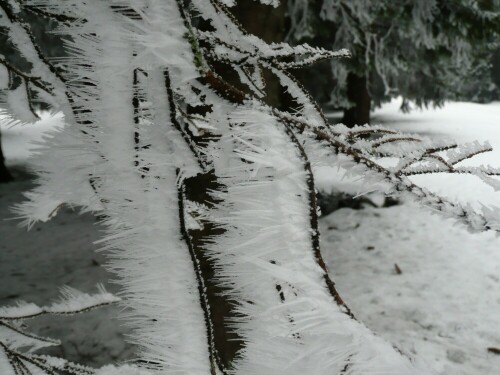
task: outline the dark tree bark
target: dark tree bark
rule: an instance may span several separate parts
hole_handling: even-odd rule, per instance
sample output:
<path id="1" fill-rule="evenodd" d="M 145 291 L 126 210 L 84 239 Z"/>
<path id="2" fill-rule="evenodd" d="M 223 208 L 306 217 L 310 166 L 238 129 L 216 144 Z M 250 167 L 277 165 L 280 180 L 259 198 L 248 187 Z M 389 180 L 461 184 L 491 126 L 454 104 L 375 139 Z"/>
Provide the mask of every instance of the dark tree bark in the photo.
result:
<path id="1" fill-rule="evenodd" d="M 230 301 L 224 289 L 220 286 L 215 277 L 216 271 L 215 266 L 205 252 L 205 246 L 212 236 L 220 236 L 223 230 L 212 223 L 206 222 L 202 230 L 191 230 L 190 234 L 194 251 L 199 261 L 201 272 L 206 288 L 207 298 L 210 309 L 210 317 L 213 327 L 215 349 L 217 350 L 218 358 L 223 368 L 229 369 L 236 355 L 245 345 L 230 326 L 232 321 L 238 317 L 234 303 Z M 277 8 L 260 4 L 254 0 L 239 0 L 236 6 L 229 9 L 247 31 L 258 36 L 267 42 L 282 42 L 285 37 L 286 28 L 285 21 L 286 0 Z M 222 188 L 212 172 L 208 172 L 185 180 L 186 196 L 189 200 L 209 205 L 216 203 L 210 195 L 210 191 Z M 275 106 L 280 106 L 282 102 L 280 82 L 269 72 L 264 71 L 264 75 L 267 85 L 265 98 L 268 103 Z M 225 80 L 241 90 L 245 90 L 235 72 L 219 62 L 213 61 L 212 66 Z M 189 113 L 203 115 L 204 108 L 200 107 L 188 108 Z M 203 143 L 205 141 L 202 136 L 197 142 Z"/>
<path id="2" fill-rule="evenodd" d="M 368 88 L 368 84 L 367 77 L 359 76 L 349 72 L 347 80 L 347 99 L 355 105 L 348 109 L 344 110 L 344 116 L 342 121 L 346 126 L 351 127 L 358 125 L 370 124 L 371 97 Z"/>
<path id="3" fill-rule="evenodd" d="M 1 132 L 0 135 L 0 183 L 4 183 L 9 182 L 13 180 L 12 176 L 5 165 L 5 159 L 2 151 L 1 140 Z"/>
<path id="4" fill-rule="evenodd" d="M 245 29 L 250 33 L 259 37 L 268 43 L 277 42 L 275 43 L 283 42 L 285 38 L 287 30 L 286 18 L 287 0 L 282 0 L 277 8 L 267 5 L 263 5 L 253 0 L 238 0 L 237 5 L 231 9 L 232 12 Z M 270 72 L 264 71 L 264 75 L 267 85 L 266 91 L 267 95 L 266 101 L 272 106 L 281 107 L 283 103 L 282 91 L 279 82 Z"/>
<path id="5" fill-rule="evenodd" d="M 235 357 L 237 352 L 243 347 L 243 343 L 236 333 L 230 328 L 231 320 L 237 316 L 234 307 L 225 294 L 225 290 L 218 284 L 215 278 L 216 272 L 215 265 L 205 253 L 205 244 L 210 241 L 210 236 L 217 236 L 222 234 L 223 230 L 214 224 L 209 222 L 205 222 L 202 230 L 191 230 L 190 233 L 192 244 L 200 265 L 202 275 L 206 289 L 207 297 L 210 308 L 210 318 L 213 326 L 215 346 L 223 368 L 230 368 L 231 364 Z M 214 204 L 213 199 L 208 192 L 211 190 L 216 190 L 221 187 L 212 171 L 206 174 L 200 174 L 185 181 L 186 191 L 186 195 L 189 200 L 204 204 Z"/>
<path id="6" fill-rule="evenodd" d="M 275 42 L 283 42 L 286 32 L 286 25 L 285 21 L 286 7 L 287 2 L 282 0 L 280 5 L 276 8 L 268 5 L 263 5 L 258 3 L 254 0 L 238 0 L 237 5 L 233 8 L 231 10 L 238 20 L 248 32 L 258 36 L 268 43 Z"/>

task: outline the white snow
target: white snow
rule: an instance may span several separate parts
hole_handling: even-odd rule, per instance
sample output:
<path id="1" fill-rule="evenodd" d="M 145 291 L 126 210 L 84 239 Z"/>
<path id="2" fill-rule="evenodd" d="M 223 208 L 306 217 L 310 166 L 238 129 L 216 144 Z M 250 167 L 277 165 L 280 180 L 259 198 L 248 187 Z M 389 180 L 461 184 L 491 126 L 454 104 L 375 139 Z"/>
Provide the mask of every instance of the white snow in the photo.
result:
<path id="1" fill-rule="evenodd" d="M 63 287 L 61 291 L 62 297 L 58 302 L 54 302 L 49 306 L 38 306 L 32 303 L 19 303 L 14 306 L 0 306 L 0 320 L 19 320 L 47 314 L 55 314 L 68 315 L 75 314 L 113 303 L 120 302 L 119 298 L 107 292 L 102 285 L 98 285 L 99 293 L 92 295 L 81 292 L 68 286 Z"/>
<path id="2" fill-rule="evenodd" d="M 466 375 L 495 375 L 500 367 L 500 356 L 487 352 L 488 347 L 500 347 L 500 240 L 492 233 L 470 234 L 465 228 L 413 204 L 407 202 L 391 208 L 358 210 L 342 209 L 322 219 L 322 233 L 323 253 L 339 290 L 358 318 L 377 333 L 420 362 L 426 363 L 439 374 Z M 37 225 L 43 232 L 26 234 L 25 229 L 15 229 L 14 222 L 2 222 L 0 229 L 3 257 L 0 265 L 2 305 L 12 292 L 39 303 L 53 296 L 40 293 L 53 293 L 55 289 L 40 287 L 51 273 L 74 286 L 94 284 L 87 263 L 82 262 L 82 255 L 70 256 L 73 252 L 71 238 L 75 238 L 81 255 L 86 241 L 97 238 L 98 227 L 92 223 L 90 216 L 79 216 L 66 209 L 58 222 Z M 500 166 L 500 103 L 485 105 L 466 103 L 449 103 L 444 108 L 403 114 L 398 111 L 399 101 L 394 101 L 374 112 L 374 122 L 397 129 L 434 137 L 443 136 L 465 142 L 489 140 L 495 151 L 476 157 L 473 163 Z M 422 184 L 437 192 L 464 202 L 495 204 L 500 206 L 500 194 L 476 178 L 444 175 L 415 177 Z M 2 126 L 2 143 L 9 166 L 23 166 L 34 148 L 30 143 L 40 140 L 44 132 L 61 124 L 61 117 L 43 114 L 42 121 L 32 125 L 10 127 Z M 357 193 L 365 192 L 359 183 L 340 179 L 337 168 L 323 168 L 317 177 L 321 190 L 337 189 Z M 14 203 L 21 196 L 5 185 L 1 188 L 2 220 L 8 217 L 5 205 Z M 57 268 L 63 267 L 54 260 L 63 254 L 64 266 L 75 270 L 69 274 Z M 72 333 L 71 338 L 74 346 L 90 338 Z M 113 331 L 110 345 L 124 346 Z M 11 189 L 27 188 L 27 182 L 10 184 Z M 12 276 L 20 284 L 16 287 L 5 281 Z M 30 291 L 29 283 L 36 283 L 36 294 Z M 48 248 L 54 261 L 46 261 Z M 401 275 L 395 272 L 395 263 L 402 270 Z M 103 314 L 109 318 L 110 312 L 103 308 Z M 55 336 L 45 328 L 41 333 Z M 16 272 L 27 275 L 18 278 Z"/>
<path id="3" fill-rule="evenodd" d="M 472 374 L 489 375 L 497 374 L 500 367 L 500 357 L 486 351 L 490 347 L 500 347 L 500 240 L 492 233 L 471 234 L 463 227 L 411 204 L 381 209 L 368 208 L 362 210 L 340 209 L 322 220 L 322 232 L 323 254 L 340 292 L 357 317 L 373 330 L 419 361 L 425 362 L 439 374 L 468 375 Z M 403 273 L 396 274 L 395 263 Z"/>
<path id="4" fill-rule="evenodd" d="M 407 115 L 399 111 L 400 100 L 396 99 L 376 110 L 372 116 L 372 124 L 380 124 L 393 129 L 424 136 L 434 140 L 441 138 L 456 141 L 461 144 L 477 141 L 482 144 L 487 140 L 491 145 L 494 151 L 476 156 L 459 164 L 465 166 L 490 165 L 500 167 L 500 101 L 486 105 L 471 103 L 454 102 L 448 103 L 442 108 L 432 108 L 424 110 L 415 109 Z M 431 191 L 463 204 L 469 203 L 477 209 L 484 205 L 500 206 L 500 194 L 496 193 L 493 187 L 479 181 L 477 176 L 465 175 L 434 174 L 414 176 L 410 178 L 419 185 L 427 188 Z M 332 189 L 361 194 L 373 188 L 366 187 L 358 177 L 352 178 L 342 178 L 343 170 L 338 171 L 336 167 L 318 167 L 317 172 L 317 184 L 319 189 L 328 192 Z M 339 114 L 333 113 L 329 115 L 335 117 Z"/>
<path id="5" fill-rule="evenodd" d="M 439 374 L 467 375 L 471 374 L 490 375 L 497 374 L 500 367 L 500 357 L 487 351 L 491 347 L 500 348 L 500 239 L 493 233 L 470 234 L 464 227 L 407 201 L 399 206 L 380 209 L 371 208 L 360 210 L 342 209 L 322 219 L 322 247 L 324 256 L 340 292 L 357 317 L 373 330 L 419 361 L 425 362 Z M 465 142 L 489 140 L 495 151 L 477 157 L 476 164 L 500 165 L 500 103 L 485 105 L 466 103 L 449 103 L 444 108 L 403 114 L 398 111 L 399 102 L 394 101 L 375 112 L 373 122 L 408 132 L 425 134 L 433 138 L 442 136 Z M 500 195 L 476 178 L 465 176 L 426 176 L 418 176 L 418 183 L 446 196 L 474 204 L 498 204 Z M 361 182 L 342 178 L 334 168 L 323 168 L 320 177 L 321 188 L 328 191 L 334 189 L 356 194 L 363 189 Z M 395 264 L 400 268 L 403 274 L 397 274 Z"/>
<path id="6" fill-rule="evenodd" d="M 25 165 L 29 157 L 33 155 L 34 150 L 38 147 L 37 143 L 41 141 L 44 134 L 53 129 L 62 127 L 64 119 L 61 113 L 52 114 L 48 112 L 43 112 L 39 113 L 41 120 L 35 123 L 29 124 L 17 124 L 7 119 L 5 114 L 0 108 L 0 129 L 2 142 L 2 146 L 7 165 Z"/>
<path id="7" fill-rule="evenodd" d="M 468 161 L 464 161 L 461 165 L 488 165 L 500 167 L 500 101 L 486 105 L 471 103 L 449 103 L 443 108 L 423 110 L 415 110 L 408 114 L 404 114 L 398 111 L 400 103 L 397 99 L 375 111 L 373 118 L 373 123 L 382 123 L 398 130 L 415 133 L 434 138 L 441 137 L 451 138 L 460 143 L 469 143 L 477 140 L 481 143 L 488 140 L 493 148 L 492 152 L 479 155 Z M 463 175 L 451 176 L 446 174 L 426 175 L 412 177 L 414 181 L 427 187 L 431 190 L 462 203 L 469 203 L 478 208 L 481 204 L 491 204 L 500 207 L 500 194 L 496 193 L 493 188 L 477 181 L 477 177 Z"/>

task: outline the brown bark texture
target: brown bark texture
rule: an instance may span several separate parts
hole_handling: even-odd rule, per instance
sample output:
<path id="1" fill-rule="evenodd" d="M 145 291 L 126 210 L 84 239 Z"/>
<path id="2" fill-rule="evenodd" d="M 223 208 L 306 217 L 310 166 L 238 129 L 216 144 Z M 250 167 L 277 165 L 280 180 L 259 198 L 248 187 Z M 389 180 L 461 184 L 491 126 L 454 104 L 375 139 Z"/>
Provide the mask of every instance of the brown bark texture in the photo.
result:
<path id="1" fill-rule="evenodd" d="M 238 318 L 234 304 L 228 298 L 223 288 L 219 286 L 215 277 L 217 272 L 213 263 L 206 254 L 204 249 L 207 242 L 212 237 L 222 234 L 223 230 L 212 223 L 206 222 L 202 230 L 194 230 L 190 231 L 193 247 L 200 264 L 201 272 L 205 283 L 208 302 L 210 306 L 210 316 L 214 332 L 214 343 L 222 366 L 226 369 L 231 368 L 231 364 L 239 350 L 243 348 L 243 342 L 231 328 L 231 322 Z M 260 4 L 252 0 L 239 0 L 236 6 L 230 9 L 244 29 L 268 42 L 280 42 L 284 40 L 286 29 L 285 20 L 286 0 L 277 8 Z M 190 200 L 209 205 L 216 203 L 208 192 L 222 188 L 211 171 L 204 174 L 200 174 L 185 181 L 186 191 L 186 197 Z M 267 86 L 266 91 L 266 101 L 271 105 L 280 106 L 282 102 L 282 91 L 279 81 L 269 72 L 263 71 Z M 214 61 L 214 67 L 223 78 L 235 86 L 239 86 L 239 78 L 230 70 Z M 230 101 L 241 102 L 244 98 L 244 92 L 222 90 Z M 209 75 L 202 79 L 216 90 L 220 82 L 214 76 Z M 197 139 L 198 142 L 203 143 L 203 139 Z M 194 114 L 198 109 L 192 108 Z"/>

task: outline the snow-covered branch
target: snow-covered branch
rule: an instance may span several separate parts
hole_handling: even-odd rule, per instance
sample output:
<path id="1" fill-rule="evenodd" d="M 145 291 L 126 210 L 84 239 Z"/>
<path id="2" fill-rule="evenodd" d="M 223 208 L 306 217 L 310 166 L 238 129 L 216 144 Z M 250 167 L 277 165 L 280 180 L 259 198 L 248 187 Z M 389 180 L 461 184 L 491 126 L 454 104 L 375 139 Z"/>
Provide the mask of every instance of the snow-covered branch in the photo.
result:
<path id="1" fill-rule="evenodd" d="M 320 159 L 330 160 L 366 178 L 388 182 L 390 195 L 411 195 L 423 204 L 465 222 L 476 230 L 499 229 L 493 212 L 477 213 L 429 192 L 408 179 L 413 173 L 473 173 L 493 186 L 494 167 L 461 167 L 459 163 L 491 148 L 487 145 L 438 142 L 376 126 L 350 129 L 329 123 L 322 110 L 289 71 L 326 58 L 347 57 L 347 51 L 331 52 L 306 45 L 268 44 L 243 30 L 228 10 L 235 2 L 224 0 L 115 0 L 69 1 L 31 0 L 25 4 L 49 15 L 64 15 L 59 32 L 69 37 L 66 45 L 69 55 L 63 72 L 52 64 L 40 51 L 28 28 L 9 4 L 2 6 L 1 26 L 8 28 L 11 40 L 34 68 L 28 73 L 12 71 L 34 86 L 44 83 L 62 103 L 67 125 L 64 130 L 53 134 L 35 162 L 39 170 L 39 185 L 28 197 L 31 201 L 15 209 L 28 220 L 48 220 L 63 203 L 78 205 L 89 211 L 101 211 L 108 231 L 101 243 L 123 285 L 127 318 L 134 329 L 133 340 L 140 345 L 142 362 L 154 372 L 169 374 L 337 374 L 356 375 L 373 373 L 426 374 L 430 372 L 416 368 L 407 358 L 358 322 L 337 291 L 321 255 L 313 164 Z M 209 282 L 219 287 L 226 302 L 235 308 L 229 319 L 243 348 L 234 356 L 226 355 L 215 338 L 217 329 L 207 286 Z M 31 305 L 0 310 L 0 320 L 84 310 L 93 304 L 77 297 L 79 303 L 62 303 L 43 308 Z M 266 71 L 272 73 L 296 103 L 287 112 L 266 104 Z M 385 167 L 381 159 L 396 159 L 396 167 Z M 13 362 L 21 375 L 28 364 Z M 37 367 L 48 365 L 39 359 L 32 359 Z M 214 184 L 198 182 L 209 175 Z M 208 198 L 194 203 L 193 195 Z M 214 272 L 209 281 L 205 268 Z M 4 350 L 7 360 L 14 357 Z"/>
<path id="2" fill-rule="evenodd" d="M 35 318 L 46 314 L 65 315 L 82 313 L 86 311 L 120 301 L 119 298 L 105 291 L 102 286 L 99 286 L 99 292 L 92 295 L 80 292 L 68 287 L 62 288 L 62 299 L 48 306 L 39 306 L 35 304 L 21 302 L 11 307 L 0 307 L 0 373 L 10 375 L 53 375 L 67 373 L 75 375 L 92 375 L 96 373 L 95 369 L 73 363 L 63 359 L 33 353 L 45 347 L 61 344 L 58 340 L 41 337 L 25 331 L 20 327 L 19 321 Z"/>
<path id="3" fill-rule="evenodd" d="M 22 303 L 16 306 L 4 307 L 0 307 L 0 320 L 16 320 L 29 319 L 43 315 L 48 314 L 65 315 L 76 314 L 113 303 L 120 301 L 119 298 L 107 292 L 101 286 L 99 294 L 92 295 L 83 293 L 69 287 L 65 287 L 61 290 L 62 294 L 61 300 L 48 306 L 40 306 L 30 303 L 26 304 Z"/>

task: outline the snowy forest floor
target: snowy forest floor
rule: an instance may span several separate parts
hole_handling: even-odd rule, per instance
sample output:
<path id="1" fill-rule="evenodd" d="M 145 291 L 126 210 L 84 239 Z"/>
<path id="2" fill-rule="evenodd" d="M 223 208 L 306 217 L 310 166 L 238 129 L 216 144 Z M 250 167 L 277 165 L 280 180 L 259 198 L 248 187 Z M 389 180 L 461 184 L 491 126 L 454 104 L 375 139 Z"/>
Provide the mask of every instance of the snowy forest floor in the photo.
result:
<path id="1" fill-rule="evenodd" d="M 495 375 L 500 367 L 500 356 L 489 352 L 488 348 L 500 348 L 500 239 L 492 233 L 471 234 L 462 226 L 408 202 L 385 208 L 366 207 L 360 210 L 344 208 L 325 216 L 321 221 L 323 253 L 339 290 L 358 318 L 374 331 L 419 361 L 424 361 L 440 375 Z M 2 140 L 6 157 L 17 178 L 15 182 L 0 186 L 0 305 L 11 304 L 20 299 L 41 304 L 58 297 L 58 286 L 68 285 L 84 291 L 92 291 L 96 283 L 103 283 L 112 292 L 118 288 L 109 282 L 109 275 L 102 266 L 105 261 L 93 243 L 100 237 L 98 221 L 89 214 L 79 215 L 77 210 L 65 208 L 51 222 L 36 224 L 29 233 L 17 226 L 8 207 L 22 200 L 22 192 L 32 186 L 32 176 L 26 172 L 28 144 L 61 120 L 46 116 L 42 122 L 30 127 L 2 128 Z M 414 133 L 452 138 L 464 142 L 489 140 L 496 151 L 473 162 L 500 166 L 500 103 L 481 105 L 466 103 L 451 103 L 439 110 L 415 111 L 407 115 L 398 112 L 398 101 L 393 101 L 375 112 L 373 122 Z M 124 341 L 127 330 L 115 317 L 119 307 L 107 307 L 75 317 L 37 319 L 27 323 L 38 333 L 61 339 L 64 345 L 52 351 L 71 360 L 98 366 L 111 361 L 122 361 L 133 357 L 133 347 Z M 500 193 L 465 176 L 423 176 L 418 182 L 432 190 L 463 202 L 478 206 L 480 202 L 500 206 Z M 339 191 L 356 195 L 369 189 L 353 179 L 341 178 L 343 173 L 335 168 L 322 168 L 319 172 L 318 185 L 324 192 Z"/>

